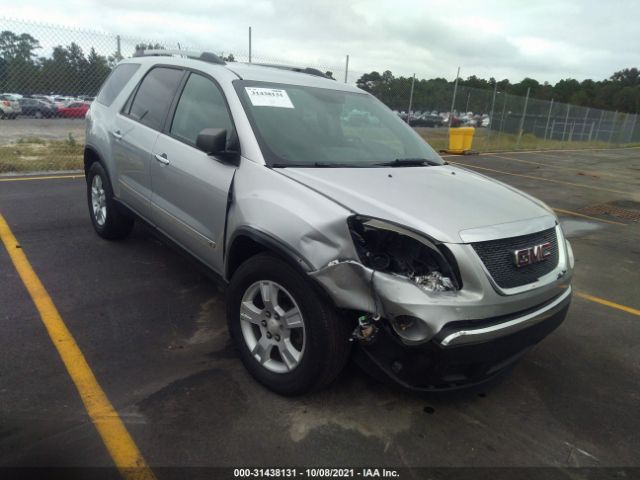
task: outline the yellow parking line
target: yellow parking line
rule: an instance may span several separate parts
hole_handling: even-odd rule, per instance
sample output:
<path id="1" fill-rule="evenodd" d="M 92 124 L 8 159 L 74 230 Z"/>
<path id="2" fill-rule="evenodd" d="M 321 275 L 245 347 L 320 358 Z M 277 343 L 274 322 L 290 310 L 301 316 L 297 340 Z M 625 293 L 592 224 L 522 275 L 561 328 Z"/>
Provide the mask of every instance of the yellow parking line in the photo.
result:
<path id="1" fill-rule="evenodd" d="M 85 177 L 82 173 L 77 175 L 60 175 L 42 176 L 20 177 L 10 177 L 0 178 L 0 182 L 30 181 L 35 180 L 40 180 L 63 179 L 80 179 Z"/>
<path id="2" fill-rule="evenodd" d="M 553 210 L 559 213 L 574 216 L 590 219 L 596 221 L 617 225 L 628 226 L 628 224 L 611 220 L 595 217 L 568 210 L 557 208 L 553 208 Z"/>
<path id="3" fill-rule="evenodd" d="M 588 189 L 604 191 L 627 195 L 631 195 L 634 193 L 629 192 L 593 186 L 585 185 L 577 183 L 558 180 L 535 176 L 520 174 L 498 170 L 486 167 L 455 162 L 450 162 L 450 163 L 469 168 L 491 171 L 497 173 L 542 181 L 567 185 Z"/>
<path id="4" fill-rule="evenodd" d="M 51 298 L 35 272 L 1 213 L 0 215 L 0 237 L 20 277 L 39 313 L 42 321 L 67 370 L 79 393 L 85 408 L 121 474 L 126 479 L 154 480 L 155 476 L 145 461 L 118 414 L 103 391 L 80 349 L 65 324 Z"/>
<path id="5" fill-rule="evenodd" d="M 576 295 L 584 299 L 603 305 L 626 312 L 640 317 L 640 310 L 630 307 L 618 304 L 602 298 L 579 292 L 576 292 Z"/>

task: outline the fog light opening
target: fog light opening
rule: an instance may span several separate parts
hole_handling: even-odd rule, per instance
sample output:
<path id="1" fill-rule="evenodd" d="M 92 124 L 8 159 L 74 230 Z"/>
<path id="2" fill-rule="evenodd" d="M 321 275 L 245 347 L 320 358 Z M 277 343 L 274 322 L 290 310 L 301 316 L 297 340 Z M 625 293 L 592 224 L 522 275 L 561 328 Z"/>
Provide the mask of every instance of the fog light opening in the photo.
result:
<path id="1" fill-rule="evenodd" d="M 430 329 L 422 319 L 416 317 L 405 315 L 400 315 L 392 319 L 390 323 L 396 333 L 401 337 L 412 342 L 418 342 L 427 339 L 430 335 Z"/>

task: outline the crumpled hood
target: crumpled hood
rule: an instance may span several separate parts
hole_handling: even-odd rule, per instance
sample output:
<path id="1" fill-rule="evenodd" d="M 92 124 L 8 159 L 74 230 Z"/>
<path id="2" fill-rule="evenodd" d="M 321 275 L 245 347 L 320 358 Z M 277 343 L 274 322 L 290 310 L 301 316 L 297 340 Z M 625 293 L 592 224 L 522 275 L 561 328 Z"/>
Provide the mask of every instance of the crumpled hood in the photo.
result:
<path id="1" fill-rule="evenodd" d="M 471 229 L 509 223 L 552 215 L 548 210 L 524 193 L 482 175 L 449 165 L 426 167 L 374 168 L 283 168 L 278 170 L 283 174 L 317 191 L 359 214 L 391 221 L 425 233 L 435 239 L 447 243 L 463 243 L 459 232 Z"/>

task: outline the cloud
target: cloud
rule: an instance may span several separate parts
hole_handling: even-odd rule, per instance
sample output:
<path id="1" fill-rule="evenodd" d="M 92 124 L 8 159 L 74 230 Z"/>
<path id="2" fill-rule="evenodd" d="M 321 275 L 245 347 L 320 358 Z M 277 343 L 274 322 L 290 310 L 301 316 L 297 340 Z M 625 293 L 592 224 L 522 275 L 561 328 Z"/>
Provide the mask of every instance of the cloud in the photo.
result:
<path id="1" fill-rule="evenodd" d="M 138 38 L 173 46 L 191 46 L 244 56 L 248 53 L 248 25 L 253 26 L 253 58 L 269 61 L 291 62 L 322 67 L 338 72 L 343 69 L 345 55 L 349 54 L 352 76 L 372 70 L 391 70 L 395 75 L 454 78 L 457 66 L 462 66 L 461 76 L 477 75 L 483 77 L 508 78 L 515 82 L 527 76 L 553 82 L 566 77 L 603 79 L 622 68 L 640 65 L 640 51 L 632 47 L 638 31 L 634 21 L 640 14 L 640 1 L 540 0 L 534 2 L 517 2 L 505 0 L 459 0 L 454 3 L 444 0 L 304 0 L 216 0 L 204 2 L 197 0 L 112 0 L 107 3 L 99 0 L 67 0 L 64 9 L 51 9 L 49 0 L 22 0 L 3 7 L 2 15 L 120 34 L 126 47 L 131 49 Z M 42 45 L 71 42 L 70 38 L 46 38 Z M 111 49 L 113 42 L 106 36 L 104 49 Z"/>

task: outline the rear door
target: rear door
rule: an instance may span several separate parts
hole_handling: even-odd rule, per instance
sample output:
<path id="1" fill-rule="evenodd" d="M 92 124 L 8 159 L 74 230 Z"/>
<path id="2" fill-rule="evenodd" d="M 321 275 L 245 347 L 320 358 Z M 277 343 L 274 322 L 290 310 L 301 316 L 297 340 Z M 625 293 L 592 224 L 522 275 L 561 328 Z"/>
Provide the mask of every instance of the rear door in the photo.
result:
<path id="1" fill-rule="evenodd" d="M 213 79 L 200 73 L 190 72 L 163 133 L 158 137 L 154 150 L 154 158 L 151 163 L 152 201 L 152 220 L 159 229 L 215 270 L 221 271 L 225 221 L 228 196 L 231 183 L 236 167 L 206 154 L 195 146 L 198 134 L 205 128 L 223 128 L 230 134 L 235 130 L 223 93 Z"/>
<path id="2" fill-rule="evenodd" d="M 144 218 L 151 220 L 150 204 L 151 192 L 150 164 L 155 143 L 164 125 L 169 108 L 184 74 L 183 69 L 168 67 L 154 67 L 144 77 L 120 113 L 116 117 L 114 129 L 111 133 L 112 140 L 112 153 L 117 173 L 119 197 L 122 201 Z"/>

